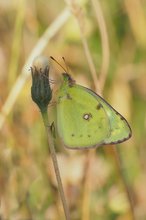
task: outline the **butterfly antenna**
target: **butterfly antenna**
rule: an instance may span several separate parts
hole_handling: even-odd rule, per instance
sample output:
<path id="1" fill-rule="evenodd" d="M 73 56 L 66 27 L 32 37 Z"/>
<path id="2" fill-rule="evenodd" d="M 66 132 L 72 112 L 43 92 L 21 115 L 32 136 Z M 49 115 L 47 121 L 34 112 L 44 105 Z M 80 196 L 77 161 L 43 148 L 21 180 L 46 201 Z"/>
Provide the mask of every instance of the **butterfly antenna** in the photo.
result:
<path id="1" fill-rule="evenodd" d="M 58 64 L 65 72 L 66 73 L 67 73 L 67 69 L 64 68 L 54 57 L 50 56 L 50 58 Z M 64 59 L 63 58 L 63 60 L 64 60 Z M 66 63 L 65 62 L 65 64 L 66 64 Z M 67 67 L 67 66 L 66 65 L 66 67 Z"/>
<path id="2" fill-rule="evenodd" d="M 67 74 L 68 72 L 69 74 L 69 70 L 68 66 L 64 57 L 62 57 L 63 60 L 65 64 Z"/>

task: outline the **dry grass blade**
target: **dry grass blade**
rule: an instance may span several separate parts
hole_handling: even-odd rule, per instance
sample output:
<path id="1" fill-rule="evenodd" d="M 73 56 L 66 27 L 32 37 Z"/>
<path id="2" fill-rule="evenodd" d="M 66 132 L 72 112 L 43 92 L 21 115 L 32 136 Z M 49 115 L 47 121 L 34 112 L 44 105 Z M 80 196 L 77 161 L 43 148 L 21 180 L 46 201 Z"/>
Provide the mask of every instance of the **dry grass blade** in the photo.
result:
<path id="1" fill-rule="evenodd" d="M 101 36 L 102 52 L 102 61 L 100 73 L 100 85 L 101 91 L 103 90 L 106 78 L 108 73 L 109 63 L 110 56 L 109 43 L 107 30 L 105 21 L 100 3 L 98 0 L 92 0 L 93 7 L 95 11 L 96 18 L 99 26 Z"/>
<path id="2" fill-rule="evenodd" d="M 71 10 L 71 11 L 76 19 L 77 23 L 79 27 L 81 39 L 83 46 L 85 54 L 90 70 L 93 79 L 95 90 L 100 94 L 101 92 L 99 91 L 101 91 L 98 77 L 97 76 L 96 68 L 95 67 L 90 51 L 85 35 L 85 31 L 84 14 L 82 8 L 80 7 L 76 1 L 68 0 L 66 0 L 66 1 L 69 6 Z"/>

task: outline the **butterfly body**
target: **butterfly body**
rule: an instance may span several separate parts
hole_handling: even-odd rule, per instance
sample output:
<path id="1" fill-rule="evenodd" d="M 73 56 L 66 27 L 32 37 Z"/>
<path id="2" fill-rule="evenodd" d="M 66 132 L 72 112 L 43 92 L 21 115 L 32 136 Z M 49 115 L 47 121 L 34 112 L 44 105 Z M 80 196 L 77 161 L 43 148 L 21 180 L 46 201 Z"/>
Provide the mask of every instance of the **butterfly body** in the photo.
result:
<path id="1" fill-rule="evenodd" d="M 82 149 L 87 148 L 96 147 L 107 144 L 113 144 L 122 142 L 130 138 L 131 134 L 131 130 L 125 118 L 121 115 L 115 110 L 101 97 L 89 89 L 80 85 L 76 84 L 74 80 L 67 73 L 63 73 L 63 82 L 60 88 L 58 93 L 57 108 L 57 125 L 59 134 L 63 141 L 65 146 L 69 148 L 76 149 Z"/>

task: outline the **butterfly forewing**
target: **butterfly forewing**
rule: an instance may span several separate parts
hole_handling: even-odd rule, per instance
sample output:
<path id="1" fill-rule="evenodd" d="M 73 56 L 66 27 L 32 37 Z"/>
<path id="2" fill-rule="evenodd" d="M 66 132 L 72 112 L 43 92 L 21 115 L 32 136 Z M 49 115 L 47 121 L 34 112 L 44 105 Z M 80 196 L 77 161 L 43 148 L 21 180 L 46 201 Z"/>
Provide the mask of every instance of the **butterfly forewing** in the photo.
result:
<path id="1" fill-rule="evenodd" d="M 101 145 L 110 135 L 110 124 L 109 119 L 105 110 L 102 104 L 98 101 L 96 97 L 86 91 L 86 88 L 78 85 L 74 85 L 71 87 L 68 86 L 62 93 L 58 94 L 57 113 L 57 124 L 59 133 L 62 138 L 65 145 L 70 148 L 85 148 L 97 146 Z"/>

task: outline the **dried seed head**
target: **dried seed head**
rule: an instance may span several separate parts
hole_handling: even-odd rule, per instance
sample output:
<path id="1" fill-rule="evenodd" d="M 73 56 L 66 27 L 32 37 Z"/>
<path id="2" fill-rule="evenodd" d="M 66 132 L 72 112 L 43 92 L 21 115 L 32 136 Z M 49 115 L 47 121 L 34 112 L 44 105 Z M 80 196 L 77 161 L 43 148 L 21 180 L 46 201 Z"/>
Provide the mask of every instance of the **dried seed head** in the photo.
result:
<path id="1" fill-rule="evenodd" d="M 33 63 L 33 67 L 35 67 L 38 71 L 41 70 L 42 72 L 46 69 L 45 68 L 49 66 L 49 59 L 47 57 L 43 56 L 38 56 L 34 59 Z"/>
<path id="2" fill-rule="evenodd" d="M 32 79 L 31 95 L 34 102 L 37 104 L 41 111 L 42 111 L 46 110 L 49 103 L 52 97 L 52 91 L 50 87 L 49 80 L 49 62 L 48 58 L 41 56 L 38 57 L 37 56 L 33 62 L 33 67 L 31 67 Z"/>

